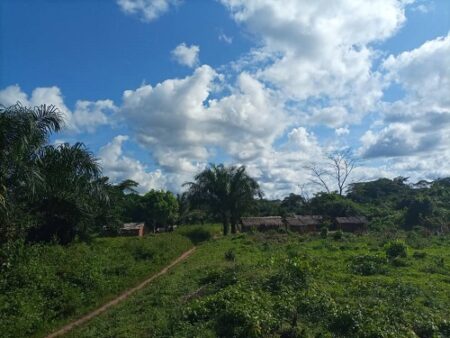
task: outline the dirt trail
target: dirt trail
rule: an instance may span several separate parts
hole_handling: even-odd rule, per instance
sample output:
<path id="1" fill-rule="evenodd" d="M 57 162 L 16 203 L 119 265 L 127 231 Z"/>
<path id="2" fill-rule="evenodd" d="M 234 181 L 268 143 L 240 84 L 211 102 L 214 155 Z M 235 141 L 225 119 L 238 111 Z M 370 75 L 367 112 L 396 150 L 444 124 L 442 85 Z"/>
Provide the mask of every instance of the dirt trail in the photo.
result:
<path id="1" fill-rule="evenodd" d="M 111 307 L 117 304 L 130 297 L 134 293 L 139 290 L 140 290 L 157 278 L 165 274 L 173 267 L 188 257 L 194 252 L 196 248 L 195 247 L 185 252 L 171 263 L 156 274 L 150 277 L 135 287 L 128 290 L 123 293 L 114 299 L 103 305 L 95 310 L 72 322 L 66 325 L 57 331 L 56 331 L 45 338 L 51 338 L 60 336 L 64 334 L 106 311 Z"/>

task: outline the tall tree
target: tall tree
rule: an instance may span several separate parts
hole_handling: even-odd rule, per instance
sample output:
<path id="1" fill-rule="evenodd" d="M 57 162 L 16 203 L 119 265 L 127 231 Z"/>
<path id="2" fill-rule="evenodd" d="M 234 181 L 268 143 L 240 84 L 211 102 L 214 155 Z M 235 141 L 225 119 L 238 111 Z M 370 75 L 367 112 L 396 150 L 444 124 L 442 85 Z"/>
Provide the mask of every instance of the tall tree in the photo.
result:
<path id="1" fill-rule="evenodd" d="M 100 203 L 108 203 L 109 199 L 104 180 L 100 179 L 101 171 L 97 161 L 91 152 L 87 150 L 83 144 L 77 143 L 72 146 L 66 143 L 58 146 L 48 146 L 42 149 L 40 156 L 39 168 L 45 184 L 39 188 L 31 205 L 40 220 L 40 225 L 30 233 L 30 240 L 46 241 L 53 240 L 65 244 L 74 240 L 76 236 L 86 238 L 95 226 L 100 226 L 94 222 L 96 213 L 95 207 Z"/>
<path id="2" fill-rule="evenodd" d="M 143 196 L 142 200 L 144 220 L 147 226 L 155 230 L 157 226 L 163 226 L 167 228 L 168 225 L 173 225 L 178 216 L 178 202 L 175 196 L 169 191 L 163 191 L 151 190 Z"/>
<path id="3" fill-rule="evenodd" d="M 221 219 L 224 235 L 228 235 L 230 224 L 232 233 L 237 232 L 237 225 L 241 215 L 252 207 L 255 197 L 262 197 L 262 193 L 257 182 L 247 174 L 245 166 L 233 166 L 227 167 L 222 164 L 218 165 L 211 164 L 194 178 L 194 182 L 188 182 L 183 185 L 188 187 L 188 195 L 193 204 L 207 209 L 212 213 Z"/>
<path id="4" fill-rule="evenodd" d="M 50 135 L 62 128 L 63 122 L 62 116 L 56 107 L 44 105 L 32 108 L 23 106 L 19 103 L 9 107 L 0 106 L 0 242 L 17 237 L 25 231 L 26 225 L 31 222 L 25 216 L 26 210 L 24 202 L 30 197 L 34 195 L 39 185 L 43 184 L 42 174 L 38 165 L 40 161 L 39 152 L 47 142 Z"/>

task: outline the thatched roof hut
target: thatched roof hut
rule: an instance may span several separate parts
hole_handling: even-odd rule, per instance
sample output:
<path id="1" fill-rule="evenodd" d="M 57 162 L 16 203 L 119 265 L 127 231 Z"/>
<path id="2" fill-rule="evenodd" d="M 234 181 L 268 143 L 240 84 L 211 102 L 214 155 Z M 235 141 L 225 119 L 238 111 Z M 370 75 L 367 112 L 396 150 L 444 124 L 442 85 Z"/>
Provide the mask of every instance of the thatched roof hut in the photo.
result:
<path id="1" fill-rule="evenodd" d="M 367 226 L 368 222 L 365 216 L 351 216 L 349 217 L 336 217 L 335 221 L 336 227 L 336 229 L 349 232 L 363 232 L 367 231 Z"/>
<path id="2" fill-rule="evenodd" d="M 285 227 L 281 216 L 268 216 L 266 217 L 241 217 L 241 228 L 243 232 L 253 230 L 257 230 L 261 231 L 273 229 L 281 229 Z"/>
<path id="3" fill-rule="evenodd" d="M 319 230 L 319 227 L 323 220 L 323 216 L 319 215 L 296 215 L 293 217 L 287 217 L 286 222 L 291 231 L 306 232 L 314 232 Z"/>

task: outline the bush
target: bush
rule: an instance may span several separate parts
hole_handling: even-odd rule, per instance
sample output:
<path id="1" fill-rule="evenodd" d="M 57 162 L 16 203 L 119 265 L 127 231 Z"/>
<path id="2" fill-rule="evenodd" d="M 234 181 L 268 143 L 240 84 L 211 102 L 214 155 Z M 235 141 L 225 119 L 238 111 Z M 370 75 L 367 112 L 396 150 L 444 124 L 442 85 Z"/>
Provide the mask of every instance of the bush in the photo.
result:
<path id="1" fill-rule="evenodd" d="M 229 261 L 233 261 L 233 263 L 236 259 L 236 255 L 234 251 L 232 250 L 234 249 L 230 249 L 225 252 L 225 259 Z"/>
<path id="2" fill-rule="evenodd" d="M 396 241 L 392 241 L 388 242 L 385 246 L 385 249 L 386 255 L 388 259 L 393 259 L 397 257 L 406 258 L 407 256 L 407 252 L 408 248 L 406 244 L 402 241 L 398 240 L 394 240 Z"/>
<path id="3" fill-rule="evenodd" d="M 327 238 L 328 234 L 328 229 L 327 227 L 323 227 L 320 232 L 320 234 L 321 238 L 325 238 L 323 239 Z"/>
<path id="4" fill-rule="evenodd" d="M 220 337 L 235 337 L 240 338 L 263 337 L 280 325 L 275 315 L 271 299 L 266 294 L 252 289 L 251 286 L 238 284 L 224 289 L 215 294 L 193 302 L 193 304 L 186 309 L 186 316 L 191 323 L 202 321 L 207 321 L 212 322 L 216 335 Z"/>
<path id="5" fill-rule="evenodd" d="M 333 235 L 333 239 L 336 240 L 341 240 L 343 238 L 343 234 L 342 230 L 337 230 Z"/>
<path id="6" fill-rule="evenodd" d="M 356 274 L 367 276 L 371 275 L 380 274 L 384 274 L 386 271 L 385 262 L 386 264 L 386 259 L 382 257 L 378 256 L 366 255 L 361 255 L 352 258 L 351 262 L 349 265 L 350 271 Z"/>

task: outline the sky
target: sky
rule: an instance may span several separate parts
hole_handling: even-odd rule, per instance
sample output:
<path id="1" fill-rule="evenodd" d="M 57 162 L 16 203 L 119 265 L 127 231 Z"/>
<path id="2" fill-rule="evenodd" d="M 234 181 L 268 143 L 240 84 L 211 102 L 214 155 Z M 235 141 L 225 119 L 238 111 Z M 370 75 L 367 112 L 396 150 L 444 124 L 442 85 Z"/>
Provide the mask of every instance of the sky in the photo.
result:
<path id="1" fill-rule="evenodd" d="M 0 5 L 0 104 L 7 106 L 20 102 L 28 106 L 53 103 L 65 116 L 65 129 L 51 138 L 53 144 L 83 142 L 97 157 L 105 173 L 114 183 L 129 178 L 139 182 L 141 193 L 153 189 L 166 189 L 177 192 L 209 163 L 224 163 L 228 165 L 245 165 L 269 198 L 281 198 L 292 192 L 315 191 L 307 166 L 313 164 L 324 165 L 328 154 L 350 148 L 359 163 L 351 179 L 356 181 L 405 176 L 412 181 L 450 176 L 450 16 L 450 0 L 283 0 L 1 0 Z"/>

